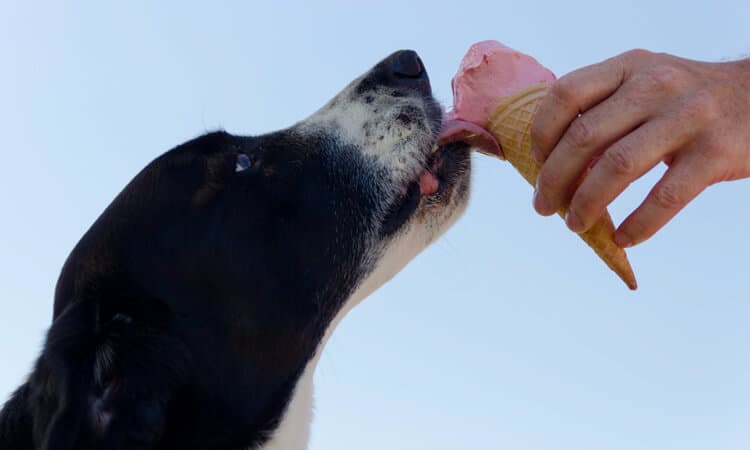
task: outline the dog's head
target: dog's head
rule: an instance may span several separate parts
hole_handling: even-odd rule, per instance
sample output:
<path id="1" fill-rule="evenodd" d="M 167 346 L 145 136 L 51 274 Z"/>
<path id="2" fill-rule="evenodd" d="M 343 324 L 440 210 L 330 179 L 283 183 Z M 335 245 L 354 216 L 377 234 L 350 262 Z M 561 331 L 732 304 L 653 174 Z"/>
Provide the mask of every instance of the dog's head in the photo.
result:
<path id="1" fill-rule="evenodd" d="M 394 275 L 449 227 L 464 210 L 468 199 L 470 168 L 469 145 L 459 141 L 437 146 L 443 126 L 443 111 L 433 97 L 427 74 L 416 52 L 402 51 L 389 56 L 352 83 L 312 116 L 286 129 L 259 136 L 236 136 L 223 132 L 209 133 L 168 151 L 144 168 L 108 207 L 74 249 L 63 268 L 55 295 L 55 317 L 64 317 L 66 309 L 86 305 L 88 325 L 94 332 L 97 388 L 105 394 L 118 375 L 118 358 L 154 359 L 151 348 L 117 348 L 109 340 L 108 329 L 131 335 L 164 336 L 191 360 L 190 387 L 179 399 L 182 407 L 171 411 L 170 423 L 182 431 L 164 435 L 180 443 L 211 435 L 207 430 L 243 429 L 253 442 L 277 425 L 298 381 L 339 319 L 352 307 Z M 163 348 L 156 365 L 170 364 Z M 200 430 L 187 432 L 190 423 L 201 423 Z"/>
<path id="2" fill-rule="evenodd" d="M 468 146 L 458 143 L 440 147 L 436 145 L 442 122 L 442 107 L 433 99 L 427 74 L 416 52 L 403 51 L 392 54 L 353 82 L 315 114 L 287 129 L 255 137 L 238 137 L 221 132 L 205 135 L 171 150 L 152 162 L 130 183 L 93 226 L 70 257 L 58 287 L 55 313 L 95 281 L 99 294 L 116 278 L 119 293 L 125 285 L 141 294 L 173 306 L 187 298 L 226 296 L 251 305 L 256 314 L 273 316 L 281 308 L 290 308 L 305 316 L 304 310 L 326 323 L 351 299 L 354 304 L 397 272 L 455 221 L 467 204 L 470 164 Z"/>
<path id="3" fill-rule="evenodd" d="M 210 392 L 213 403 L 234 405 L 238 392 L 253 393 L 243 407 L 249 416 L 261 414 L 273 419 L 273 398 L 283 400 L 342 314 L 395 274 L 458 219 L 467 204 L 471 160 L 468 145 L 459 142 L 436 146 L 442 126 L 442 107 L 433 99 L 427 73 L 415 52 L 402 50 L 389 56 L 351 84 L 312 116 L 286 129 L 259 136 L 242 137 L 220 132 L 204 135 L 167 152 L 148 165 L 110 205 L 75 248 L 64 267 L 56 290 L 55 317 L 70 305 L 81 301 L 95 304 L 96 326 L 125 318 L 132 327 L 141 324 L 173 334 L 187 347 L 196 367 L 194 392 Z M 197 411 L 191 411 L 191 420 L 197 420 Z M 213 418 L 203 417 L 205 427 Z"/>

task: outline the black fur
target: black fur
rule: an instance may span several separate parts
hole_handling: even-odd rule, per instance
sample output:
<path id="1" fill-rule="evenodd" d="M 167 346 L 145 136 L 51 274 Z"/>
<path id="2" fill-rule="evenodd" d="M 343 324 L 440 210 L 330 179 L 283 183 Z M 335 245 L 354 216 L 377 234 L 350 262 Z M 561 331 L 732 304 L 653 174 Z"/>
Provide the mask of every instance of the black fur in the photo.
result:
<path id="1" fill-rule="evenodd" d="M 175 449 L 246 449 L 263 443 L 277 426 L 298 379 L 316 349 L 328 325 L 370 267 L 369 238 L 394 233 L 413 214 L 420 199 L 411 186 L 406 195 L 385 206 L 378 186 L 389 174 L 359 149 L 322 130 L 303 135 L 292 129 L 255 137 L 237 137 L 221 131 L 205 135 L 174 148 L 151 163 L 124 189 L 87 232 L 66 260 L 56 290 L 52 323 L 43 350 L 27 382 L 15 392 L 0 414 L 0 450 Z M 370 92 L 375 85 L 392 83 L 378 67 L 362 80 L 358 92 Z M 422 80 L 411 80 L 398 91 L 432 98 Z M 235 170 L 240 157 L 242 171 Z"/>

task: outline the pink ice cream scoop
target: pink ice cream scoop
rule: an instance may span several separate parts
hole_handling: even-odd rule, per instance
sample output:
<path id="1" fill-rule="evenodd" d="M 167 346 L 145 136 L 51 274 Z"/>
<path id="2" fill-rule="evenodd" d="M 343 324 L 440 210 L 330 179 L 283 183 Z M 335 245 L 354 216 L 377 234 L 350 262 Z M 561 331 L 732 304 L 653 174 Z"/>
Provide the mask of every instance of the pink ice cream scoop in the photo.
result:
<path id="1" fill-rule="evenodd" d="M 441 143 L 463 140 L 486 152 L 502 157 L 500 147 L 492 136 L 484 128 L 490 113 L 497 104 L 500 98 L 511 94 L 528 86 L 542 82 L 553 82 L 557 79 L 554 74 L 530 56 L 512 49 L 496 41 L 488 40 L 472 45 L 460 63 L 459 70 L 452 80 L 453 100 L 453 110 L 447 113 L 444 129 L 441 138 Z"/>
<path id="2" fill-rule="evenodd" d="M 458 72 L 452 80 L 452 86 L 454 98 L 454 117 L 483 126 L 500 98 L 514 93 L 528 86 L 542 82 L 553 83 L 556 79 L 555 75 L 532 57 L 512 49 L 496 41 L 487 40 L 472 45 L 461 62 Z"/>

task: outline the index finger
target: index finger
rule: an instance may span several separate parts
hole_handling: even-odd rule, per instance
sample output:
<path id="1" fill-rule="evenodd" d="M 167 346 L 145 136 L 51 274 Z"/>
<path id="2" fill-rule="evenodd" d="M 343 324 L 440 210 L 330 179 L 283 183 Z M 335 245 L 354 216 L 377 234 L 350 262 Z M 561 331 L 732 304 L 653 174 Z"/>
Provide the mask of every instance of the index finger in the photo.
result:
<path id="1" fill-rule="evenodd" d="M 546 96 L 542 100 L 538 108 L 532 123 L 531 132 L 532 150 L 535 158 L 541 163 L 545 161 L 572 122 L 582 113 L 607 98 L 621 86 L 625 78 L 625 69 L 621 57 L 618 56 L 590 66 L 579 69 L 562 77 L 552 85 Z"/>

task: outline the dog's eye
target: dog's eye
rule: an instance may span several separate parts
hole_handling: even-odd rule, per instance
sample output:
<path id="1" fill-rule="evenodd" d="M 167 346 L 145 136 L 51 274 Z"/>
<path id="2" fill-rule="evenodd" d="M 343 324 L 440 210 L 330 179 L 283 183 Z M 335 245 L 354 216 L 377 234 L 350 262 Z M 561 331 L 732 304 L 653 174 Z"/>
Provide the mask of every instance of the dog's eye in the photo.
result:
<path id="1" fill-rule="evenodd" d="M 235 167 L 235 172 L 242 172 L 246 171 L 251 168 L 252 168 L 253 164 L 251 160 L 245 153 L 240 153 L 237 155 Z"/>

